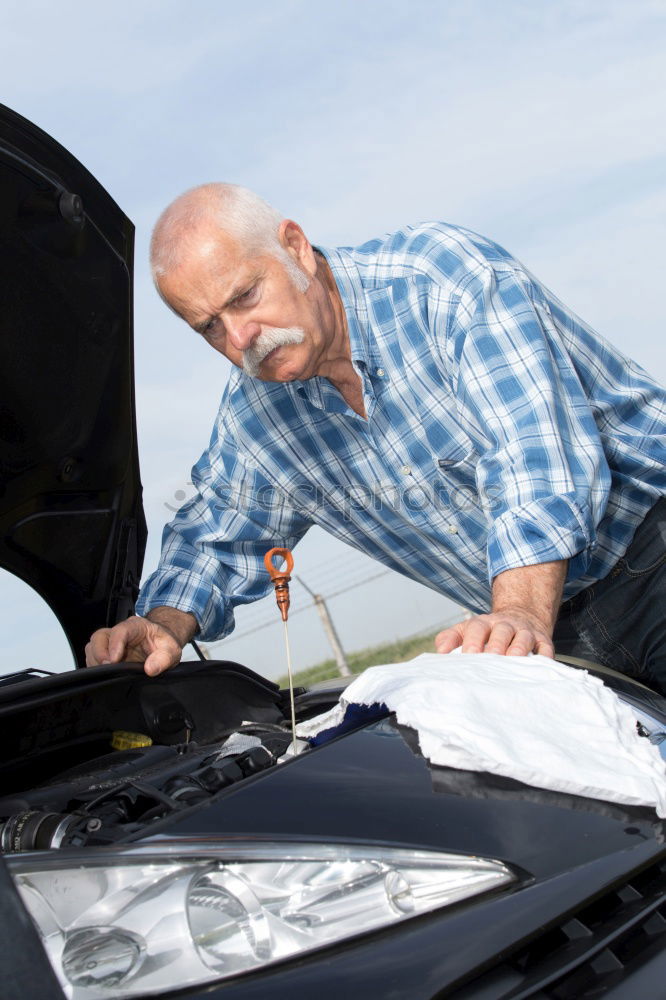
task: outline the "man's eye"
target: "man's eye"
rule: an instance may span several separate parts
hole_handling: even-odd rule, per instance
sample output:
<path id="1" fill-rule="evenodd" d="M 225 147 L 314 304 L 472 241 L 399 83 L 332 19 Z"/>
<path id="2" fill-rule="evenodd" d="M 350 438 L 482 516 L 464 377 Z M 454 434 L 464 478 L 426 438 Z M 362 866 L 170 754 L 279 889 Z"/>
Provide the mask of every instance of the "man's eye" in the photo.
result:
<path id="1" fill-rule="evenodd" d="M 210 319 L 202 329 L 201 327 L 201 334 L 205 337 L 209 337 L 213 335 L 218 331 L 219 325 L 219 321 L 217 317 L 213 317 L 215 318 Z"/>
<path id="2" fill-rule="evenodd" d="M 258 285 L 255 285 L 240 295 L 236 301 L 240 304 L 246 305 L 254 301 L 258 289 Z"/>

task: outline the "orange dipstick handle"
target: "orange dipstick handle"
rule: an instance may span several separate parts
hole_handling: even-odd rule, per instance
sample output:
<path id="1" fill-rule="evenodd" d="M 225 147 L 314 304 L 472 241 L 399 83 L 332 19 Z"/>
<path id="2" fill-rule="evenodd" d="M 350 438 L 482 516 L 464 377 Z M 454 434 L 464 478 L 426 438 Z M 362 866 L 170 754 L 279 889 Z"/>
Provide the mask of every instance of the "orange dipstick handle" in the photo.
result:
<path id="1" fill-rule="evenodd" d="M 277 547 L 267 552 L 264 558 L 264 563 L 274 585 L 277 604 L 283 621 L 287 622 L 290 603 L 289 586 L 290 577 L 294 564 L 292 553 L 289 549 Z M 286 571 L 278 570 L 273 563 L 273 559 L 277 556 L 286 562 Z"/>

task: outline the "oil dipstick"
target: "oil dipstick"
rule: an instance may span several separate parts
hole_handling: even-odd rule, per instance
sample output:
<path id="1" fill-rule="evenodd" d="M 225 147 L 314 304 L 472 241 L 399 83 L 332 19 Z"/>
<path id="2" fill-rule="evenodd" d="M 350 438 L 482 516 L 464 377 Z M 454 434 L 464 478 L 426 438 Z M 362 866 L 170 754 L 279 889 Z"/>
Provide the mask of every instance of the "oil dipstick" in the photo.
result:
<path id="1" fill-rule="evenodd" d="M 290 577 L 294 564 L 292 553 L 289 549 L 277 547 L 267 552 L 264 558 L 264 563 L 274 585 L 276 600 L 284 626 L 284 631 L 289 685 L 290 697 L 292 739 L 292 752 L 297 754 L 297 745 L 293 678 L 292 674 L 291 657 L 287 622 L 290 603 L 289 586 Z M 273 562 L 275 555 L 286 562 L 286 571 L 277 570 Z"/>

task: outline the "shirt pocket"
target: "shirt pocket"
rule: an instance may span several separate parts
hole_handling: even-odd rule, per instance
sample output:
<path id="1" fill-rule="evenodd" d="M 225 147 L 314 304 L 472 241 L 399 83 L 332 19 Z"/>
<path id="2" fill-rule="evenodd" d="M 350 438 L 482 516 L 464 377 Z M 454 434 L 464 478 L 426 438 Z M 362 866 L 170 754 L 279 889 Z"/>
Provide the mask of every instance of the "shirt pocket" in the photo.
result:
<path id="1" fill-rule="evenodd" d="M 439 449 L 433 456 L 433 484 L 435 493 L 440 502 L 459 509 L 467 509 L 470 504 L 474 505 L 479 501 L 476 480 L 476 468 L 479 457 L 470 439 L 465 436 L 458 436 L 444 449 Z"/>
<path id="2" fill-rule="evenodd" d="M 439 447 L 431 448 L 434 464 L 439 473 L 444 474 L 452 470 L 474 469 L 478 457 L 473 442 L 465 433 L 457 429 L 455 435 L 445 442 L 441 442 Z"/>
<path id="3" fill-rule="evenodd" d="M 451 447 L 434 456 L 435 463 L 438 469 L 442 472 L 455 468 L 469 462 L 474 452 L 473 444 L 467 438 L 464 442 L 458 441 Z"/>

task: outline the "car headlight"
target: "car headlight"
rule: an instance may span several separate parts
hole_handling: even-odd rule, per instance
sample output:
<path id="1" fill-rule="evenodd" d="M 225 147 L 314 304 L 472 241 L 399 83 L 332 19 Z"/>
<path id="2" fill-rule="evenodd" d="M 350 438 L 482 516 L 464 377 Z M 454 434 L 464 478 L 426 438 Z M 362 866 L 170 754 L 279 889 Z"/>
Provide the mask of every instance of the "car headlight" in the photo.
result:
<path id="1" fill-rule="evenodd" d="M 18 888 L 40 932 L 48 954 L 67 995 L 75 1000 L 163 993 L 171 989 L 232 976 L 394 923 L 515 882 L 517 876 L 499 861 L 461 855 L 368 846 L 283 844 L 257 845 L 236 843 L 217 846 L 172 844 L 164 848 L 146 847 L 129 851 L 44 852 L 6 858 Z"/>

